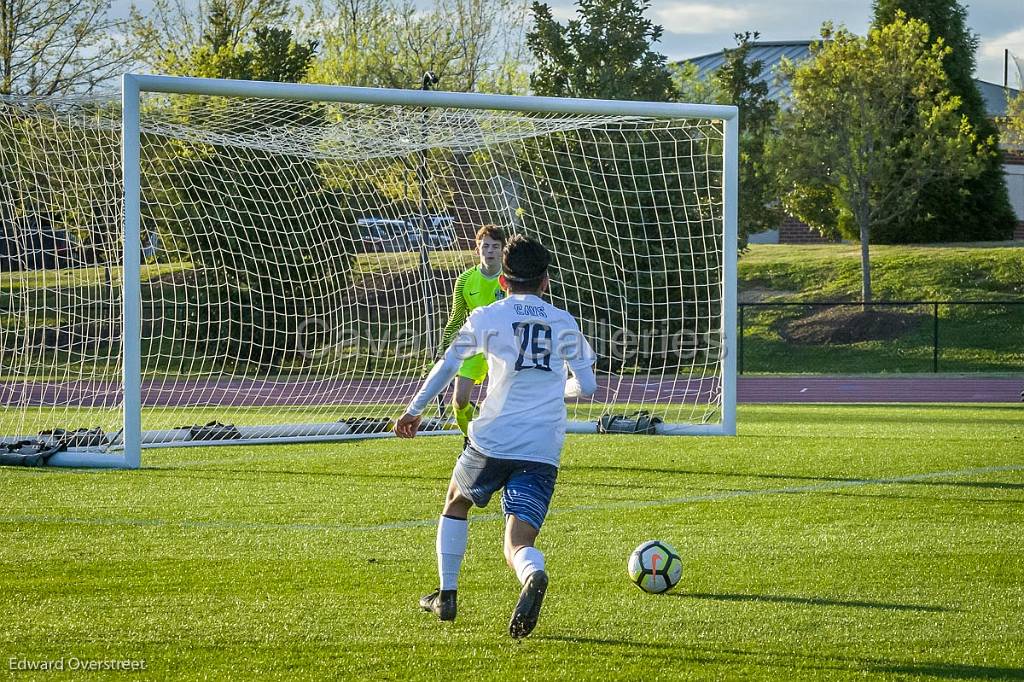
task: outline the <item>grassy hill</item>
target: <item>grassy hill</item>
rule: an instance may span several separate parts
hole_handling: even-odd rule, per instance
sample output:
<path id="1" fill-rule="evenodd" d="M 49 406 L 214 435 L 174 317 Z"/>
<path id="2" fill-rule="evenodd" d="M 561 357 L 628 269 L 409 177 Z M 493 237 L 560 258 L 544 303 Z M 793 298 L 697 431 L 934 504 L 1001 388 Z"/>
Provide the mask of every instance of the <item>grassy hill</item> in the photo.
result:
<path id="1" fill-rule="evenodd" d="M 933 371 L 936 306 L 875 306 L 867 315 L 857 306 L 823 306 L 820 302 L 859 301 L 861 284 L 860 255 L 857 245 L 780 246 L 756 244 L 741 256 L 738 272 L 743 327 L 742 368 L 746 373 L 915 373 Z M 942 301 L 938 307 L 939 369 L 944 372 L 988 372 L 1024 374 L 1024 244 L 981 244 L 938 246 L 872 246 L 873 281 L 876 301 Z M 70 301 L 119 305 L 119 272 L 93 267 L 60 272 L 0 273 L 0 333 L 0 348 L 6 353 L 36 347 L 13 330 L 25 329 L 24 320 L 14 319 L 31 309 L 33 325 L 57 327 L 62 323 L 56 311 L 65 309 Z M 418 297 L 419 253 L 361 254 L 354 264 L 352 290 L 365 298 L 370 291 L 399 290 Z M 143 267 L 147 295 L 159 301 L 175 300 L 174 275 L 191 267 L 186 262 Z M 472 251 L 431 254 L 438 291 L 447 291 L 456 273 L 474 262 Z M 105 357 L 103 352 L 89 352 L 88 356 L 32 350 L 41 376 L 60 364 L 84 365 Z M 397 302 L 360 300 L 363 305 L 382 310 L 396 307 Z M 150 355 L 169 358 L 172 348 L 148 348 Z M 117 329 L 89 331 L 113 339 Z M 968 305 L 953 301 L 1021 303 Z M 780 302 L 800 302 L 801 306 L 775 307 Z"/>
<path id="2" fill-rule="evenodd" d="M 879 300 L 1024 300 L 1024 244 L 1018 243 L 938 246 L 871 246 L 871 259 L 874 296 Z M 738 269 L 740 301 L 772 300 L 784 297 L 788 300 L 859 300 L 861 284 L 860 250 L 858 245 L 837 244 L 833 245 L 753 245 L 741 256 Z"/>
<path id="3" fill-rule="evenodd" d="M 742 369 L 748 373 L 912 373 L 932 371 L 935 365 L 935 337 L 938 332 L 938 370 L 945 372 L 1024 373 L 1024 247 L 1020 243 L 935 246 L 873 246 L 871 256 L 875 301 L 936 301 L 943 305 L 874 306 L 865 312 L 860 306 L 823 306 L 820 302 L 859 301 L 861 284 L 860 254 L 858 245 L 785 246 L 781 245 L 754 245 L 741 257 L 739 267 L 739 294 L 743 316 Z M 787 307 L 770 305 L 784 302 L 807 304 Z"/>

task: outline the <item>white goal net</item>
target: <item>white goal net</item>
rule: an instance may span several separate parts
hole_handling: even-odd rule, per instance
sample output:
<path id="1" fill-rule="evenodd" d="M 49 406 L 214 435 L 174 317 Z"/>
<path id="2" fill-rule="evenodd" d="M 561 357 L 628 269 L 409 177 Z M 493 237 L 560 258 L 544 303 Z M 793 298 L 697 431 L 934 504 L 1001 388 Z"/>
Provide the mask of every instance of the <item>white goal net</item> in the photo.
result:
<path id="1" fill-rule="evenodd" d="M 72 448 L 121 452 L 136 420 L 142 446 L 385 436 L 437 356 L 456 276 L 477 262 L 472 235 L 487 223 L 539 237 L 553 253 L 550 298 L 576 316 L 598 354 L 599 393 L 594 400 L 568 404 L 574 430 L 595 430 L 600 418 L 646 411 L 661 419 L 660 432 L 729 433 L 734 427 L 730 354 L 735 246 L 734 211 L 725 197 L 728 173 L 725 108 L 651 105 L 622 104 L 620 112 L 551 100 L 295 86 L 261 96 L 241 96 L 205 83 L 205 94 L 146 92 L 144 77 L 138 104 L 138 147 L 130 124 L 123 134 L 121 103 L 98 99 L 0 99 L 0 441 L 63 436 Z M 430 413 L 426 428 L 441 433 L 452 430 L 445 399 Z M 187 92 L 191 79 L 155 79 Z M 372 93 L 380 103 L 345 101 Z M 129 191 L 138 179 L 137 210 Z"/>

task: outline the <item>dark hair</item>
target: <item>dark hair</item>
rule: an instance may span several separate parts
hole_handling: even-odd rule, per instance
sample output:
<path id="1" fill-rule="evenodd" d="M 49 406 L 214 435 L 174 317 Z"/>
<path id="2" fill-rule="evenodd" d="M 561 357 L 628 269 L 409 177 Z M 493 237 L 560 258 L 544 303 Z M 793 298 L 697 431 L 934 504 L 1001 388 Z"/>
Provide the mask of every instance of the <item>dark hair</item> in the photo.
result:
<path id="1" fill-rule="evenodd" d="M 479 228 L 475 235 L 475 242 L 478 246 L 484 238 L 489 238 L 500 243 L 504 246 L 507 242 L 505 234 L 501 227 L 493 224 L 487 224 Z"/>
<path id="2" fill-rule="evenodd" d="M 548 251 L 541 242 L 534 238 L 523 234 L 514 234 L 505 245 L 503 252 L 503 274 L 512 292 L 532 292 L 538 290 L 546 274 L 550 261 L 550 256 Z"/>

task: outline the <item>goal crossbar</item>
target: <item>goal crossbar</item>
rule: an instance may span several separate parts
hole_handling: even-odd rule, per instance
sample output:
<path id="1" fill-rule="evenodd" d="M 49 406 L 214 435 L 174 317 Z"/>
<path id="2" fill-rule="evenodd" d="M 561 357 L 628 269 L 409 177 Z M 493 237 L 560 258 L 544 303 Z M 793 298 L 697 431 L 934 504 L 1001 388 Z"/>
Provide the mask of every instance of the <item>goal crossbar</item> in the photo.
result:
<path id="1" fill-rule="evenodd" d="M 507 95 L 306 84 L 152 75 L 125 74 L 122 79 L 123 92 L 145 92 L 226 97 L 245 97 L 299 101 L 314 101 L 368 104 L 506 111 L 670 118 L 716 119 L 728 121 L 738 120 L 738 109 L 731 105 L 721 105 Z"/>

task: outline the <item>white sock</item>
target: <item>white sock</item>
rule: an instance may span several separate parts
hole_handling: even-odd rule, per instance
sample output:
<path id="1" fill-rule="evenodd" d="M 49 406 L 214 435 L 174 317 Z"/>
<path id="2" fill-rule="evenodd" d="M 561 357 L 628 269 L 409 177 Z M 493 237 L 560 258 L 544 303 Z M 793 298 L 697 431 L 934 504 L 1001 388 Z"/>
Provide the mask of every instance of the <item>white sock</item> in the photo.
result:
<path id="1" fill-rule="evenodd" d="M 461 565 L 466 549 L 468 537 L 468 521 L 464 519 L 458 519 L 442 515 L 439 521 L 436 542 L 436 548 L 440 581 L 440 590 L 455 590 Z"/>
<path id="2" fill-rule="evenodd" d="M 544 570 L 544 556 L 537 548 L 528 546 L 520 549 L 513 557 L 513 567 L 520 582 L 524 585 L 527 578 L 535 572 L 540 570 Z"/>

